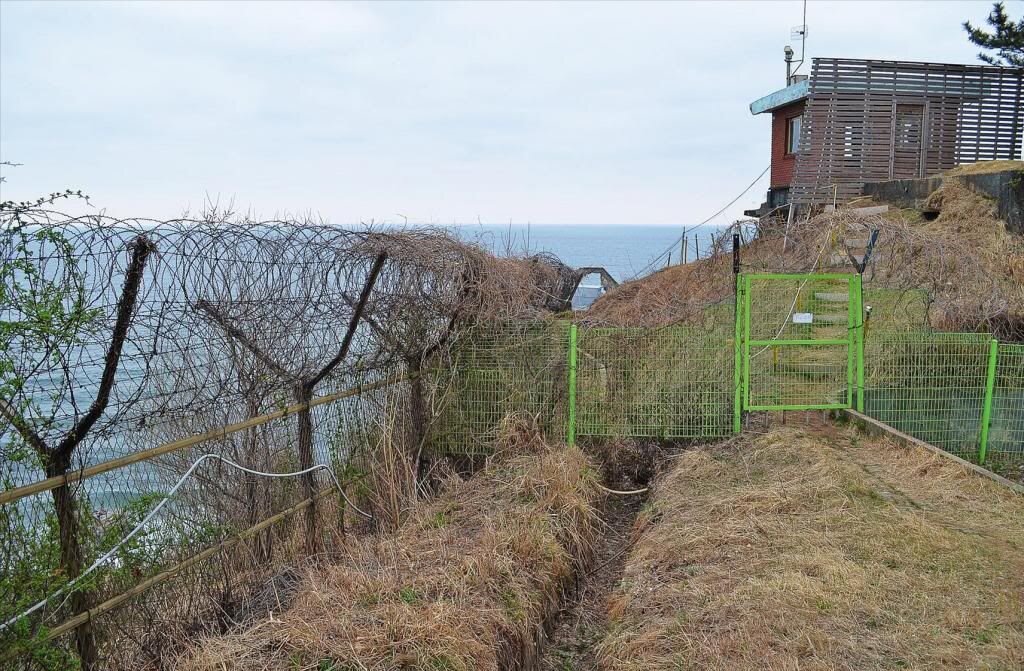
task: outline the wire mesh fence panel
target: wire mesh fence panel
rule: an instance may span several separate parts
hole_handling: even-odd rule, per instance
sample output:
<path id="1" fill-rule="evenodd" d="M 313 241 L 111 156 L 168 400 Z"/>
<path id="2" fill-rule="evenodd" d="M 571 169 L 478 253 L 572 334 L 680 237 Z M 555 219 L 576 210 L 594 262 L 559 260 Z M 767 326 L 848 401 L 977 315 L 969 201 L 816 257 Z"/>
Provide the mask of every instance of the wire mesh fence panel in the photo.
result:
<path id="1" fill-rule="evenodd" d="M 297 414 L 286 414 L 276 419 L 127 464 L 71 483 L 65 490 L 73 501 L 82 576 L 74 580 L 63 568 L 66 561 L 59 535 L 69 527 L 58 520 L 55 500 L 63 488 L 42 491 L 0 504 L 0 541 L 5 549 L 0 564 L 0 622 L 13 625 L 3 633 L 8 652 L 21 665 L 10 668 L 33 668 L 33 657 L 72 665 L 77 612 L 68 608 L 68 595 L 86 589 L 98 656 L 108 668 L 132 668 L 169 653 L 170 643 L 197 626 L 214 626 L 227 612 L 235 617 L 252 604 L 263 583 L 309 554 L 310 529 L 317 536 L 316 551 L 330 551 L 343 529 L 344 519 L 334 478 L 324 469 L 311 473 L 310 486 L 319 498 L 311 503 L 300 477 L 266 477 L 299 471 Z M 343 484 L 357 483 L 375 426 L 381 422 L 379 395 L 398 385 L 376 375 L 361 379 L 368 391 L 312 408 L 316 463 L 328 465 Z M 213 404 L 195 409 L 191 417 L 169 417 L 121 430 L 111 427 L 88 436 L 84 453 L 142 452 L 256 417 L 268 407 L 226 408 Z M 353 375 L 325 381 L 325 392 L 355 383 Z M 15 438 L 6 434 L 9 453 Z M 8 486 L 5 497 L 18 491 Z M 240 463 L 254 474 L 233 466 Z"/>
<path id="2" fill-rule="evenodd" d="M 550 440 L 563 440 L 565 436 L 569 322 L 545 321 L 480 326 L 465 335 L 454 345 L 450 367 L 434 376 L 437 416 L 430 429 L 429 446 L 434 455 L 463 455 L 486 454 L 490 452 L 504 422 L 516 415 L 534 420 Z"/>
<path id="3" fill-rule="evenodd" d="M 659 329 L 580 328 L 578 341 L 577 404 L 577 432 L 579 436 L 604 437 L 704 438 L 724 436 L 732 432 L 734 355 L 731 328 L 705 329 L 686 327 L 667 327 Z"/>
<path id="4" fill-rule="evenodd" d="M 773 410 L 848 407 L 847 394 L 849 387 L 848 369 L 845 349 L 832 345 L 781 346 L 764 344 L 753 345 L 748 370 L 749 410 Z"/>
<path id="5" fill-rule="evenodd" d="M 864 300 L 866 316 L 865 325 L 865 332 L 878 331 L 919 331 L 928 329 L 928 319 L 929 297 L 927 291 L 915 289 L 897 289 L 864 287 Z"/>
<path id="6" fill-rule="evenodd" d="M 976 459 L 978 450 L 991 338 L 985 335 L 948 333 L 876 333 L 868 334 L 865 345 L 865 410 L 866 414 L 920 439 L 965 458 Z"/>
<path id="7" fill-rule="evenodd" d="M 1024 345 L 1000 343 L 998 347 L 996 371 L 993 392 L 992 410 L 988 441 L 986 460 L 993 462 L 1019 463 L 1024 462 Z"/>
<path id="8" fill-rule="evenodd" d="M 849 407 L 854 375 L 858 296 L 852 295 L 857 277 L 842 275 L 765 275 L 745 275 L 743 309 L 745 407 L 750 410 L 774 410 Z"/>

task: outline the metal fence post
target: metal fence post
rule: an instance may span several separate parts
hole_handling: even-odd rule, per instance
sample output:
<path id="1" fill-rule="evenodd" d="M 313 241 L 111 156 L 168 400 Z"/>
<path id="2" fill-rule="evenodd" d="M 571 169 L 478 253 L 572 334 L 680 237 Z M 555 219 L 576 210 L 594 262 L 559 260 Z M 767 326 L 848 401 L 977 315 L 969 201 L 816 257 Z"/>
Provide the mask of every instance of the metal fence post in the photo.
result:
<path id="1" fill-rule="evenodd" d="M 744 311 L 743 303 L 744 299 L 744 293 L 742 289 L 742 275 L 736 274 L 736 297 L 734 311 L 734 374 L 733 378 L 734 388 L 733 433 L 740 434 L 742 426 L 742 387 L 741 368 L 743 364 L 741 341 L 741 318 Z"/>
<path id="2" fill-rule="evenodd" d="M 863 291 L 863 280 L 861 275 L 856 275 L 856 281 L 856 337 L 857 349 L 856 353 L 857 363 L 857 401 L 856 410 L 862 414 L 865 409 L 865 362 L 864 358 L 865 350 L 865 333 Z"/>
<path id="3" fill-rule="evenodd" d="M 847 294 L 847 309 L 846 348 L 847 360 L 845 396 L 845 408 L 851 408 L 855 407 L 854 395 L 856 383 L 856 353 L 857 349 L 856 328 L 856 305 L 855 276 L 850 276 L 846 282 Z"/>
<path id="4" fill-rule="evenodd" d="M 577 378 L 577 341 L 578 333 L 576 324 L 571 324 L 569 330 L 568 365 L 568 415 L 566 441 L 570 447 L 575 446 L 576 432 Z"/>
<path id="5" fill-rule="evenodd" d="M 984 464 L 987 450 L 991 419 L 998 353 L 998 340 L 993 338 L 990 342 L 985 392 L 983 403 L 978 454 L 978 465 Z"/>
<path id="6" fill-rule="evenodd" d="M 742 362 L 741 375 L 741 402 L 743 408 L 748 408 L 750 404 L 750 354 L 751 310 L 751 277 L 747 274 L 743 278 L 742 291 L 743 299 L 742 303 L 743 309 L 743 315 L 741 353 Z"/>

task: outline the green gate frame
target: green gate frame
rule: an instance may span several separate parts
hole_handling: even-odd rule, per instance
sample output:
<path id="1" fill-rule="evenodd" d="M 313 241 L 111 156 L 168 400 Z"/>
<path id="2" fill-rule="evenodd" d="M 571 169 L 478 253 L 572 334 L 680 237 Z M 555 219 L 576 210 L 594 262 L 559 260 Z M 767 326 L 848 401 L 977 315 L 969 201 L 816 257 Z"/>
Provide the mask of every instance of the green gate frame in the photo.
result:
<path id="1" fill-rule="evenodd" d="M 740 432 L 743 411 L 825 410 L 854 408 L 863 412 L 864 398 L 864 332 L 862 279 L 859 274 L 827 273 L 794 274 L 790 273 L 744 273 L 737 275 L 737 303 L 735 333 L 735 366 L 734 431 Z M 836 280 L 848 282 L 848 325 L 846 338 L 819 338 L 751 340 L 751 284 L 755 281 L 800 281 L 804 283 Z M 829 345 L 846 347 L 847 371 L 846 395 L 844 400 L 834 401 L 823 398 L 820 403 L 786 404 L 751 403 L 750 374 L 750 347 L 800 347 Z"/>

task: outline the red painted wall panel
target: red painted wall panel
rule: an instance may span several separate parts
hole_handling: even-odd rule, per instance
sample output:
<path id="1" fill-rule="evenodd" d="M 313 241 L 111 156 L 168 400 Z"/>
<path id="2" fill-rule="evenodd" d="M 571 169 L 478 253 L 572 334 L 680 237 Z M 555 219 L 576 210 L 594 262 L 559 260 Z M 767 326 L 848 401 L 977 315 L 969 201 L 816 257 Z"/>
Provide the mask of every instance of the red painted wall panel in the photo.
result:
<path id="1" fill-rule="evenodd" d="M 786 139 L 788 120 L 803 113 L 806 101 L 800 101 L 773 111 L 772 115 L 771 168 L 771 187 L 788 187 L 792 181 L 796 160 L 796 154 L 786 154 Z"/>

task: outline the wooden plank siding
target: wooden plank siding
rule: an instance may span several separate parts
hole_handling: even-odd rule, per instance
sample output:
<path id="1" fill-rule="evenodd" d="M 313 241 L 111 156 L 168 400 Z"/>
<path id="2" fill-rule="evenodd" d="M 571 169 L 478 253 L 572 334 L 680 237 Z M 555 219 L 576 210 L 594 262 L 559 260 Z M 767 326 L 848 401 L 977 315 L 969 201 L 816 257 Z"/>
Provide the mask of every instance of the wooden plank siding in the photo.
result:
<path id="1" fill-rule="evenodd" d="M 814 59 L 796 166 L 790 194 L 793 202 L 800 204 L 842 203 L 860 195 L 863 183 L 933 175 L 963 164 L 986 160 L 1015 159 L 1021 157 L 1024 122 L 1024 68 L 846 59 Z"/>

